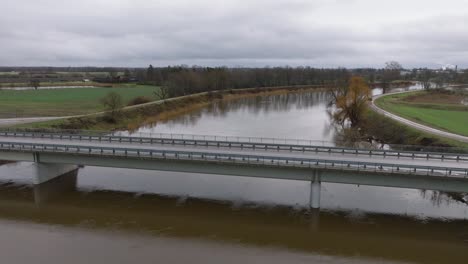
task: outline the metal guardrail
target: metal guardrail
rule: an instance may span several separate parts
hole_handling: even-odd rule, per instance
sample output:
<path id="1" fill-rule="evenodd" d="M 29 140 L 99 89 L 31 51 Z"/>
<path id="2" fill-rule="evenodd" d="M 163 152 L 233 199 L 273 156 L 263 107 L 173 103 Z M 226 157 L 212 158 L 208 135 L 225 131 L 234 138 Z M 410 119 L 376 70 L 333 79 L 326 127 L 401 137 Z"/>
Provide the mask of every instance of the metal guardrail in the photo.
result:
<path id="1" fill-rule="evenodd" d="M 335 147 L 340 142 L 333 142 L 320 140 L 300 139 L 277 138 L 259 137 L 233 136 L 206 135 L 188 134 L 161 133 L 145 132 L 136 132 L 132 133 L 125 131 L 110 131 L 88 130 L 58 129 L 53 129 L 49 128 L 43 129 L 28 129 L 6 128 L 1 128 L 0 133 L 16 134 L 27 133 L 58 134 L 93 135 L 120 136 L 138 138 L 157 138 L 174 139 L 197 140 L 227 141 L 234 142 L 250 142 L 291 145 L 298 145 L 321 146 Z M 436 152 L 468 154 L 468 148 L 458 147 L 436 146 L 406 145 L 390 144 L 384 144 L 385 148 L 381 148 L 381 150 L 388 149 L 413 152 Z"/>
<path id="2" fill-rule="evenodd" d="M 3 128 L 0 132 L 0 136 L 9 136 L 34 135 L 32 134 L 38 135 L 42 134 L 47 135 L 69 135 L 69 134 L 86 136 L 90 135 L 99 136 L 97 135 L 106 136 L 142 138 L 154 138 L 173 139 L 196 140 L 222 141 L 227 142 L 253 142 L 277 144 L 310 145 L 335 146 L 333 142 L 319 140 L 297 139 L 278 138 L 258 137 L 234 136 L 205 135 L 187 134 L 163 133 L 151 133 L 139 132 L 130 134 L 130 133 L 123 131 L 105 131 L 83 130 L 59 130 L 47 129 L 46 131 L 22 130 Z"/>
<path id="3" fill-rule="evenodd" d="M 342 161 L 319 159 L 284 157 L 257 155 L 249 155 L 222 153 L 175 151 L 149 149 L 127 148 L 102 147 L 74 145 L 45 144 L 0 142 L 0 151 L 8 151 L 38 153 L 60 153 L 74 155 L 81 155 L 101 157 L 116 157 L 175 160 L 212 162 L 220 163 L 256 165 L 279 167 L 291 167 L 342 170 L 402 174 L 420 175 L 443 176 L 461 178 L 468 178 L 468 169 L 460 168 L 433 166 L 426 166 L 395 164 L 390 164 L 370 162 Z"/>
<path id="4" fill-rule="evenodd" d="M 146 133 L 142 132 L 134 133 L 130 135 L 126 132 L 114 132 L 110 135 L 117 136 L 140 138 L 147 138 L 170 139 L 192 140 L 205 141 L 235 142 L 238 143 L 263 143 L 272 144 L 295 145 L 309 145 L 334 146 L 334 143 L 326 141 L 316 140 L 298 139 L 278 138 L 256 137 L 234 136 L 205 135 L 185 134 L 154 133 Z"/>
<path id="5" fill-rule="evenodd" d="M 161 144 L 191 146 L 226 148 L 233 148 L 284 151 L 289 151 L 337 154 L 345 154 L 386 157 L 418 159 L 449 160 L 463 162 L 468 161 L 468 154 L 433 152 L 422 152 L 375 149 L 367 149 L 347 148 L 331 146 L 322 146 L 303 144 L 294 144 L 272 143 L 259 137 L 257 142 L 251 138 L 247 141 L 237 140 L 233 141 L 229 141 L 230 137 L 206 136 L 185 135 L 163 134 L 158 134 L 162 137 L 137 137 L 112 134 L 107 135 L 99 134 L 92 135 L 52 133 L 32 132 L 20 132 L 0 131 L 0 136 L 9 137 L 23 137 L 67 140 L 91 141 L 108 142 L 129 143 L 150 144 Z"/>

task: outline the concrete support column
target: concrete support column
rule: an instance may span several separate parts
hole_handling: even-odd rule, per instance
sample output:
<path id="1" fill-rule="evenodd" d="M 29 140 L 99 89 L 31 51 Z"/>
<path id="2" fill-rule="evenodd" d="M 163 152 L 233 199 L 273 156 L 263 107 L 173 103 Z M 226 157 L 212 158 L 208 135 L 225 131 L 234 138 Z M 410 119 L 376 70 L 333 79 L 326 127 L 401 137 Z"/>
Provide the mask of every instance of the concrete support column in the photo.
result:
<path id="1" fill-rule="evenodd" d="M 38 162 L 34 164 L 35 168 L 35 175 L 33 175 L 33 184 L 36 185 L 44 183 L 49 181 L 59 176 L 60 176 L 77 169 L 79 167 L 75 165 L 64 164 L 42 163 Z"/>
<path id="2" fill-rule="evenodd" d="M 33 186 L 34 194 L 34 200 L 36 205 L 39 206 L 46 205 L 50 201 L 57 199 L 59 199 L 62 195 L 76 191 L 77 183 L 78 168 L 72 171 L 64 174 L 44 183 L 35 185 Z"/>
<path id="3" fill-rule="evenodd" d="M 319 231 L 320 221 L 320 209 L 310 209 L 308 213 L 309 213 L 309 216 L 310 230 L 314 232 L 318 232 Z"/>
<path id="4" fill-rule="evenodd" d="M 310 201 L 310 207 L 313 209 L 319 209 L 320 207 L 321 187 L 321 171 L 315 170 L 314 170 L 311 178 L 311 182 Z"/>

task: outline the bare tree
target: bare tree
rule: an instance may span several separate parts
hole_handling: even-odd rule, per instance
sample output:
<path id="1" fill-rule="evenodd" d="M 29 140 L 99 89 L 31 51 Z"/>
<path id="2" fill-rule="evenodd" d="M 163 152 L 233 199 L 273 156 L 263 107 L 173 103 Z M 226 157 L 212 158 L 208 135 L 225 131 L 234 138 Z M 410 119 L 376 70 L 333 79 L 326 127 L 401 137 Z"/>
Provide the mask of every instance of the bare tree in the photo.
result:
<path id="1" fill-rule="evenodd" d="M 390 88 L 391 83 L 396 80 L 400 79 L 401 75 L 401 73 L 400 73 L 403 68 L 401 64 L 399 62 L 395 61 L 390 61 L 385 63 L 385 68 L 383 72 L 382 79 L 383 86 L 384 92 L 385 93 L 387 88 Z"/>
<path id="2" fill-rule="evenodd" d="M 111 119 L 115 121 L 117 115 L 123 106 L 123 102 L 122 98 L 118 93 L 114 92 L 109 92 L 105 97 L 101 98 L 101 102 L 104 106 L 110 113 L 110 115 Z"/>
<path id="3" fill-rule="evenodd" d="M 439 73 L 435 79 L 434 77 L 434 81 L 436 88 L 440 89 L 444 88 L 447 84 L 448 76 L 447 77 L 448 73 L 445 71 L 443 71 Z"/>
<path id="4" fill-rule="evenodd" d="M 384 68 L 387 70 L 397 70 L 399 71 L 403 69 L 402 65 L 399 62 L 395 61 L 389 61 L 385 63 L 386 67 Z"/>
<path id="5" fill-rule="evenodd" d="M 124 73 L 124 77 L 128 80 L 132 77 L 132 74 L 129 69 L 125 69 Z"/>
<path id="6" fill-rule="evenodd" d="M 347 88 L 340 88 L 336 94 L 337 95 L 333 94 L 336 108 L 333 114 L 333 117 L 336 122 L 342 125 L 344 125 L 348 120 L 352 128 L 357 127 L 363 119 L 368 105 L 368 101 L 371 97 L 371 91 L 365 80 L 359 76 L 354 76 L 350 78 Z"/>
<path id="7" fill-rule="evenodd" d="M 30 79 L 30 86 L 34 88 L 36 91 L 40 85 L 40 84 L 39 80 L 32 79 L 31 81 Z"/>
<path id="8" fill-rule="evenodd" d="M 146 73 L 146 80 L 150 82 L 153 82 L 155 79 L 155 71 L 153 66 L 151 65 L 149 65 L 149 66 Z"/>
<path id="9" fill-rule="evenodd" d="M 426 69 L 425 69 L 419 74 L 419 78 L 418 79 L 421 85 L 423 86 L 424 90 L 430 90 L 432 86 L 431 80 L 431 76 L 432 74 L 430 70 Z"/>
<path id="10" fill-rule="evenodd" d="M 153 92 L 156 97 L 160 100 L 164 100 L 170 97 L 169 90 L 169 89 L 168 85 L 164 85 L 158 88 Z"/>

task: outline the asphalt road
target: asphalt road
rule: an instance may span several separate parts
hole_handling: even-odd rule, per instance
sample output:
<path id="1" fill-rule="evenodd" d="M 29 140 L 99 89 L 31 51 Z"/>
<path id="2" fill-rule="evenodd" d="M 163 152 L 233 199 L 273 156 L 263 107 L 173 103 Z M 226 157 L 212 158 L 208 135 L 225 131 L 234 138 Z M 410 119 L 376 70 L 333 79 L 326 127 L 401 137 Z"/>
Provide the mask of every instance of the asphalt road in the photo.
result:
<path id="1" fill-rule="evenodd" d="M 14 137 L 0 137 L 0 142 L 9 142 L 42 144 L 71 145 L 98 147 L 127 148 L 146 150 L 157 150 L 212 153 L 223 154 L 230 154 L 251 155 L 290 158 L 301 158 L 339 161 L 364 162 L 373 162 L 381 164 L 396 165 L 414 165 L 421 166 L 444 167 L 468 169 L 468 162 L 464 161 L 444 160 L 417 158 L 401 158 L 395 157 L 371 156 L 363 154 L 349 154 L 304 152 L 294 151 L 296 152 L 258 149 L 246 149 L 219 147 L 194 146 L 149 144 L 131 143 L 106 142 L 62 139 L 18 138 Z"/>
<path id="2" fill-rule="evenodd" d="M 47 121 L 72 118 L 92 116 L 95 115 L 101 115 L 106 113 L 106 111 L 103 111 L 94 113 L 82 115 L 65 116 L 57 117 L 38 117 L 16 118 L 8 118 L 0 119 L 0 127 L 6 127 L 24 124 Z M 189 95 L 161 100 L 154 101 L 142 104 L 123 107 L 122 110 L 124 111 L 138 108 L 156 104 L 161 104 L 165 102 L 170 101 L 177 100 L 182 98 L 186 98 L 199 95 L 198 93 L 194 95 Z"/>
<path id="3" fill-rule="evenodd" d="M 31 117 L 27 118 L 10 118 L 0 119 L 0 127 L 5 127 L 18 125 L 32 123 L 36 122 L 49 121 L 54 120 L 68 118 L 66 117 Z"/>
<path id="4" fill-rule="evenodd" d="M 374 104 L 375 100 L 383 96 L 391 94 L 405 93 L 414 91 L 405 91 L 403 92 L 391 93 L 374 96 L 371 105 L 371 109 L 392 119 L 404 124 L 425 132 L 452 139 L 468 143 L 468 137 L 444 131 L 424 125 L 417 123 L 399 116 L 391 113 L 380 108 Z M 468 126 L 468 120 L 467 123 Z"/>

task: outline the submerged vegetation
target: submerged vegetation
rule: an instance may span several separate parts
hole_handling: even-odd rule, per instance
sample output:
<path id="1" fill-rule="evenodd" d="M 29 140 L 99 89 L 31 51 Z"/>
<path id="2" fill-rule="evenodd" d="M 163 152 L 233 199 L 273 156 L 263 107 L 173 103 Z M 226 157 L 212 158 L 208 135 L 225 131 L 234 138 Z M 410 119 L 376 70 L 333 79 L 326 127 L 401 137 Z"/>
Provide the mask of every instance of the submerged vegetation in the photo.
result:
<path id="1" fill-rule="evenodd" d="M 420 150 L 424 149 L 428 151 L 459 152 L 467 153 L 468 143 L 462 142 L 421 131 L 379 114 L 367 108 L 358 127 L 340 126 L 335 129 L 335 133 L 334 140 L 336 144 L 344 146 L 363 148 L 381 148 L 386 145 L 390 145 L 394 148 L 400 148 L 408 150 Z"/>
<path id="2" fill-rule="evenodd" d="M 427 146 L 435 148 L 458 147 L 467 148 L 468 144 L 445 138 L 418 130 L 371 111 L 368 107 L 368 102 L 371 97 L 368 86 L 363 78 L 354 76 L 338 85 L 330 90 L 332 100 L 329 112 L 336 129 L 335 140 L 336 144 L 368 148 L 381 147 L 385 144 Z M 464 135 L 468 134 L 468 107 L 462 103 L 465 97 L 464 93 L 441 90 L 388 95 L 380 98 L 375 102 L 378 106 L 412 120 Z"/>
<path id="3" fill-rule="evenodd" d="M 450 149 L 453 151 L 466 152 L 468 148 L 468 143 L 466 143 L 442 137 L 415 129 L 384 116 L 369 110 L 366 114 L 365 123 L 361 126 L 361 130 L 365 133 L 367 140 L 372 140 L 382 144 L 413 146 L 417 150 L 421 147 L 426 146 L 428 150 L 438 151 L 446 151 Z"/>
<path id="4" fill-rule="evenodd" d="M 371 92 L 368 85 L 362 77 L 354 76 L 350 78 L 349 83 L 347 82 L 342 86 L 336 86 L 330 90 L 335 103 L 336 109 L 333 114 L 333 117 L 335 121 L 342 125 L 349 121 L 351 127 L 357 127 L 362 121 L 367 108 L 368 101 L 371 97 Z"/>

